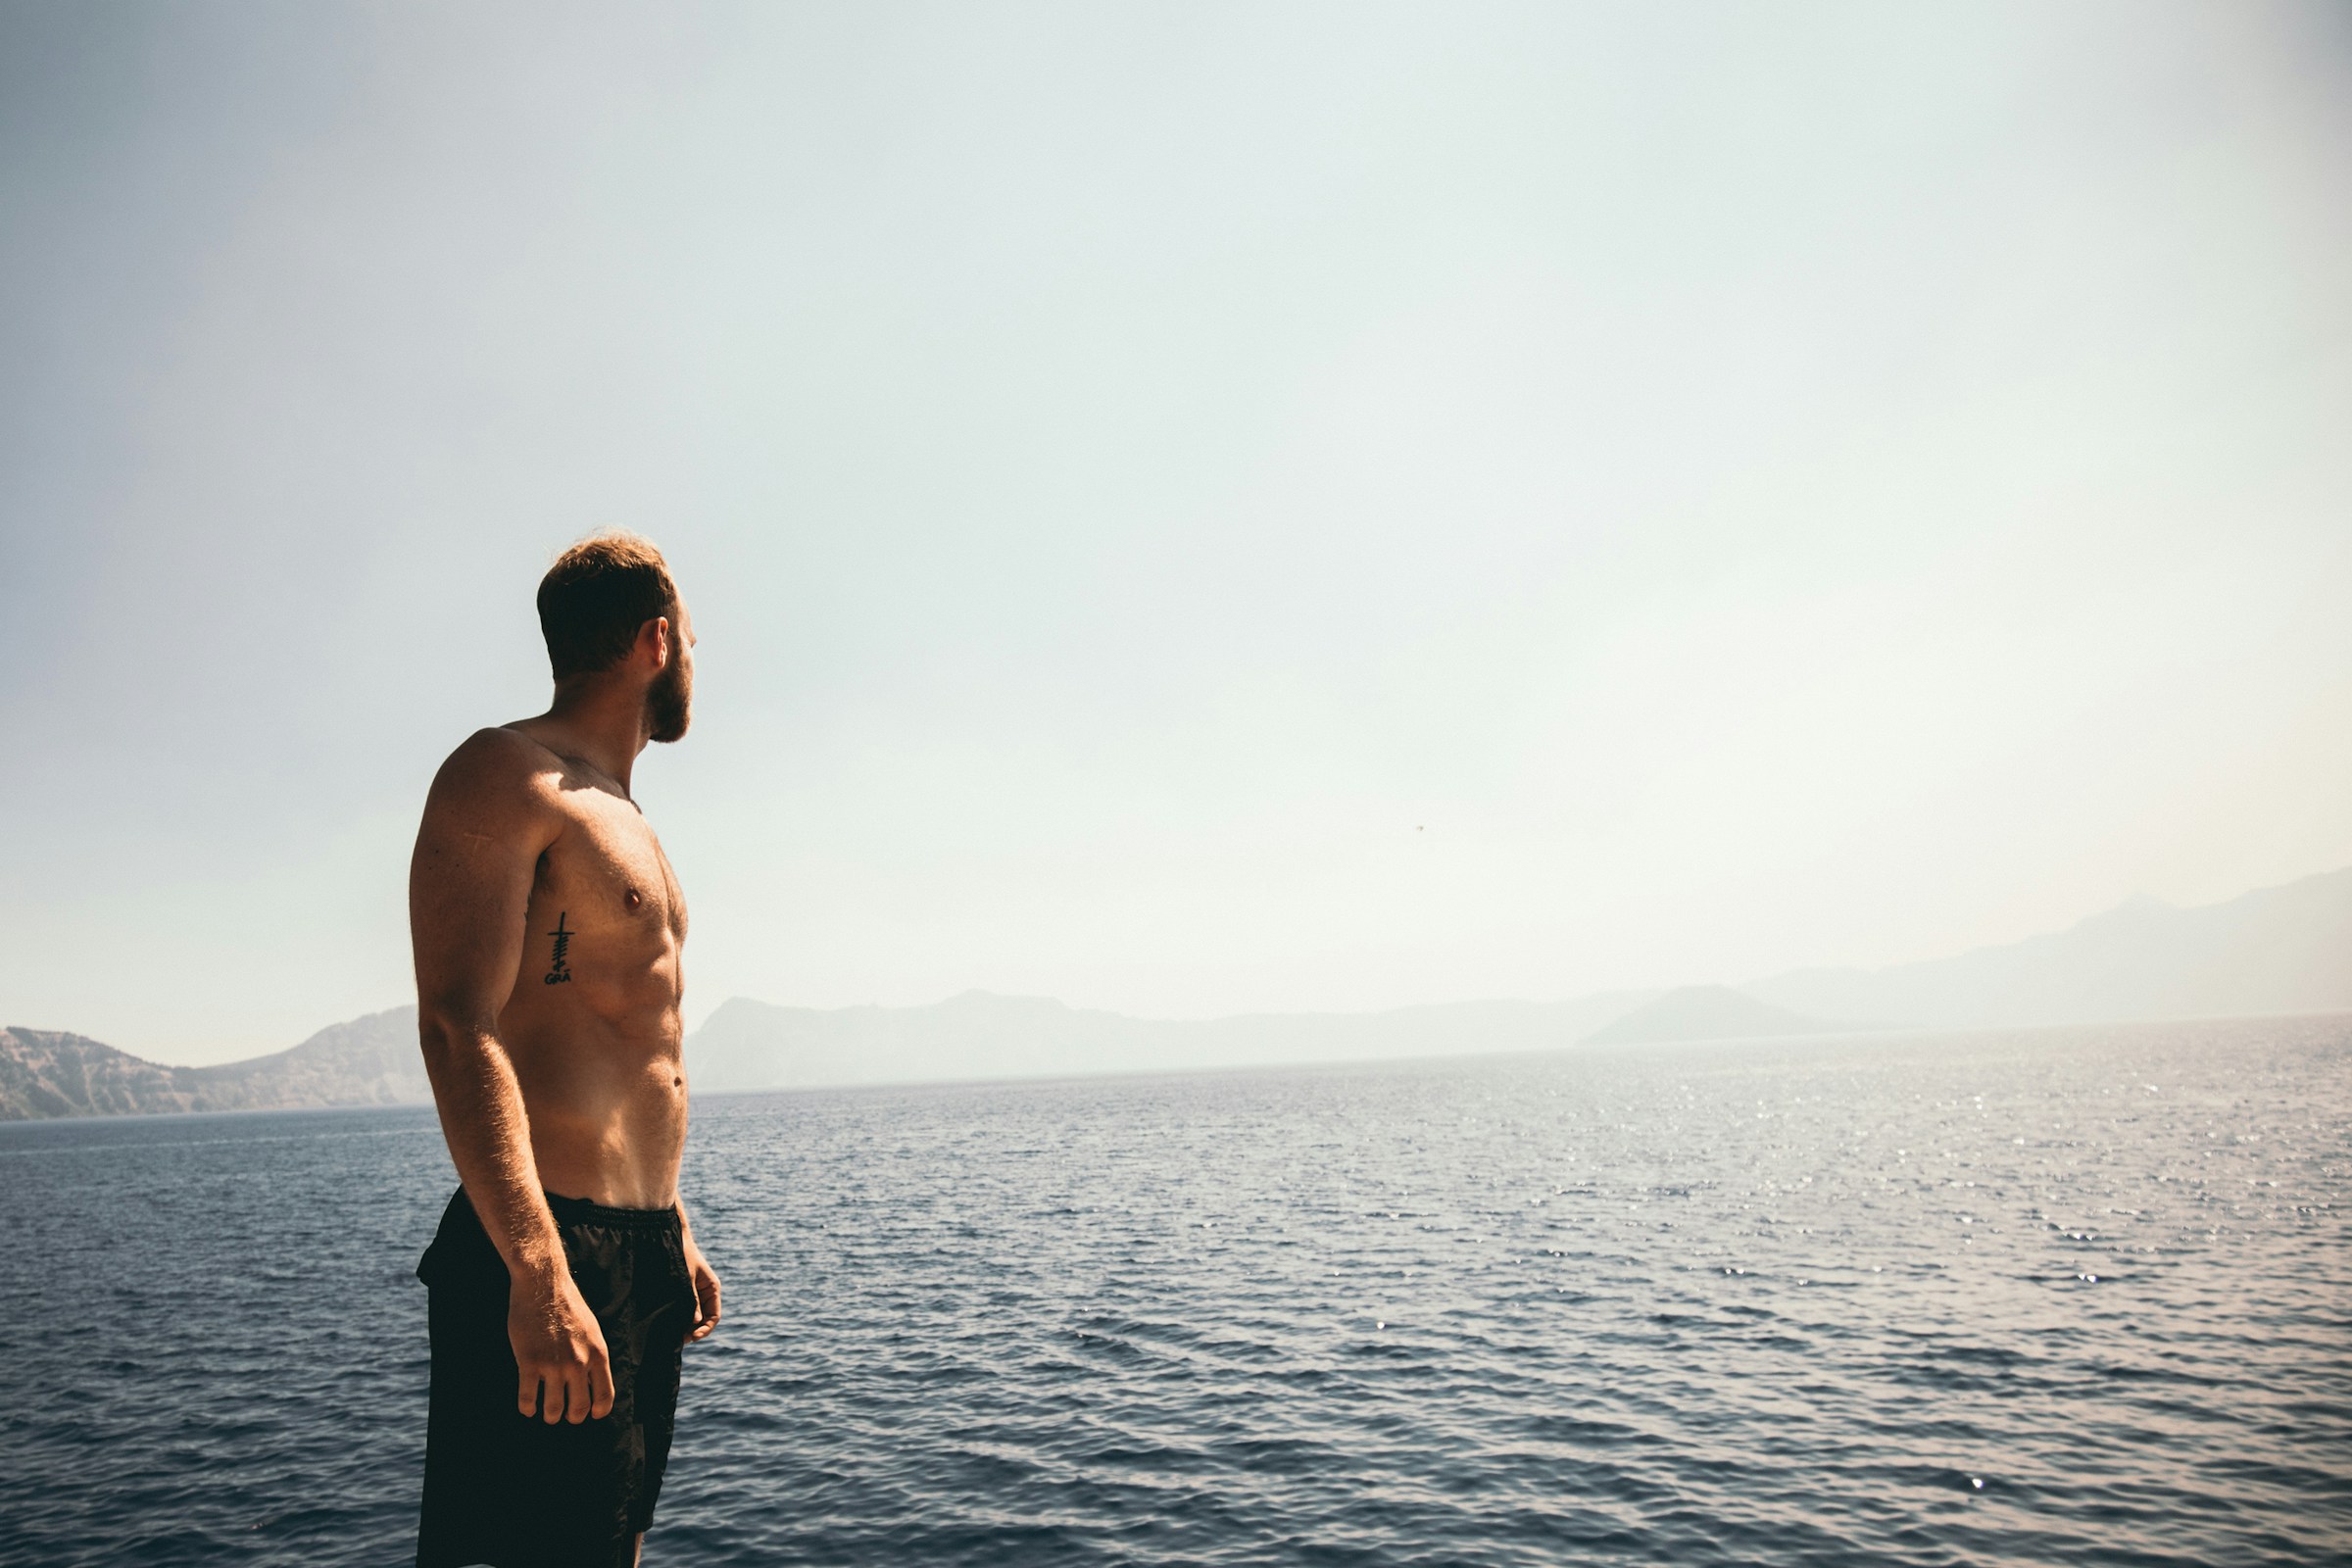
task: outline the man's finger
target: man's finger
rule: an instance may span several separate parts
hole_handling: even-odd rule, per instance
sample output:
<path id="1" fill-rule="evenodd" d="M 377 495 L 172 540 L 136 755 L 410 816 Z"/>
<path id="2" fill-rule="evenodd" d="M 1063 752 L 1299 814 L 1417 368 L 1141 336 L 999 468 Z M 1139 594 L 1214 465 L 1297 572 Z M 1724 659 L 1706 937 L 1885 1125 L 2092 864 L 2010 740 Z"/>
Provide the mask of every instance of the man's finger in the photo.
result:
<path id="1" fill-rule="evenodd" d="M 602 1419 L 611 1413 L 615 1397 L 614 1384 L 608 1357 L 602 1354 L 593 1356 L 588 1370 L 589 1390 L 589 1416 L 593 1419 Z"/>
<path id="2" fill-rule="evenodd" d="M 575 1365 L 566 1369 L 565 1378 L 566 1402 L 564 1420 L 575 1425 L 584 1423 L 590 1416 L 592 1403 L 590 1371 L 586 1365 Z"/>
<path id="3" fill-rule="evenodd" d="M 564 1422 L 567 1397 L 567 1379 L 561 1369 L 551 1365 L 544 1374 L 544 1394 L 540 1413 L 541 1419 L 550 1426 Z"/>
<path id="4" fill-rule="evenodd" d="M 523 1417 L 534 1417 L 538 1412 L 540 1383 L 535 1369 L 525 1366 L 518 1368 L 517 1409 Z"/>

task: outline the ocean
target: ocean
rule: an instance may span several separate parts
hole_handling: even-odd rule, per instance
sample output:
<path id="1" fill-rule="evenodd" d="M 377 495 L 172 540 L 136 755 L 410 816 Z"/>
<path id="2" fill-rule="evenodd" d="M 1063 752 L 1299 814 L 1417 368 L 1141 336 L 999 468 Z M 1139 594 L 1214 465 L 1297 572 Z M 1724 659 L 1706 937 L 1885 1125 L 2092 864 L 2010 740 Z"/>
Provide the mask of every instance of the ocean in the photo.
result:
<path id="1" fill-rule="evenodd" d="M 689 1351 L 677 1445 L 647 1564 L 2322 1564 L 2352 1558 L 2352 1018 L 1604 1050 L 1287 1070 L 709 1098 L 697 1102 L 683 1190 L 727 1293 L 719 1334 Z M 411 1552 L 425 1413 L 424 1293 L 412 1274 L 453 1182 L 430 1110 L 396 1109 L 0 1125 L 0 1563 L 392 1565 Z"/>

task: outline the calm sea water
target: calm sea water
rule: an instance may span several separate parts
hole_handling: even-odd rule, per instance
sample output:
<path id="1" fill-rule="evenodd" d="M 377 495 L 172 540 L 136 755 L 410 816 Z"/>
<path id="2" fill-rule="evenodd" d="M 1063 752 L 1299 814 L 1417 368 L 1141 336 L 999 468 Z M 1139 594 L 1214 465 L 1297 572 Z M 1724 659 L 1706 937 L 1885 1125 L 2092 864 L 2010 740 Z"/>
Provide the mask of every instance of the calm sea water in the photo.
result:
<path id="1" fill-rule="evenodd" d="M 721 1333 L 690 1353 L 678 1446 L 649 1564 L 1536 1564 L 2328 1563 L 2352 1546 L 2352 1019 L 1600 1052 L 1281 1072 L 713 1099 L 698 1104 L 686 1192 L 729 1294 Z M 423 1293 L 411 1274 L 452 1181 L 429 1112 L 405 1110 L 31 1124 L 0 1127 L 0 1561 L 50 1564 L 396 1564 L 411 1548 L 423 1427 Z"/>

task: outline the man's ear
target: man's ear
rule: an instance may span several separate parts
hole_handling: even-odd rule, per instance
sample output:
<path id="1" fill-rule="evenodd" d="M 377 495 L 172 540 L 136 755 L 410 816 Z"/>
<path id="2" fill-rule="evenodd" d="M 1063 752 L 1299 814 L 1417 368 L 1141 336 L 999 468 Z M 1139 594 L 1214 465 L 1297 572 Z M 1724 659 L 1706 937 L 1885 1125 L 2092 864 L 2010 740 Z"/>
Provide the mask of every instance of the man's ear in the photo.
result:
<path id="1" fill-rule="evenodd" d="M 641 626 L 637 641 L 639 654 L 650 657 L 653 669 L 657 672 L 663 670 L 673 656 L 674 630 L 668 617 L 659 616 L 647 621 Z"/>

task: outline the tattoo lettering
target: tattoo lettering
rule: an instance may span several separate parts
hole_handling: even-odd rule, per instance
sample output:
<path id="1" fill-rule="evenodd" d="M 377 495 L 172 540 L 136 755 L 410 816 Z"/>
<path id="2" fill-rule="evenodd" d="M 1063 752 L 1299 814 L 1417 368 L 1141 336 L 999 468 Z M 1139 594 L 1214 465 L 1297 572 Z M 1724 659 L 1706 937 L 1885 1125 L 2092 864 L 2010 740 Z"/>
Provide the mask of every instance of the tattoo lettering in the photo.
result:
<path id="1" fill-rule="evenodd" d="M 552 968 L 543 978 L 543 984 L 552 985 L 569 982 L 572 978 L 567 962 L 567 952 L 573 933 L 564 928 L 565 911 L 560 911 L 558 928 L 548 934 L 554 938 Z"/>

